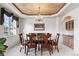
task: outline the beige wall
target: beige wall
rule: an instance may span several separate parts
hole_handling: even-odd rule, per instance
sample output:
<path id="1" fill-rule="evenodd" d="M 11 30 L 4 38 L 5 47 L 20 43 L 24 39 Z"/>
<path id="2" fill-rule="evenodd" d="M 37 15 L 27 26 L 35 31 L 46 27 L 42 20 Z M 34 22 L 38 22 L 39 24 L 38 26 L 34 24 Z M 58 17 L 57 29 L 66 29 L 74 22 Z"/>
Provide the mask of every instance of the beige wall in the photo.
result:
<path id="1" fill-rule="evenodd" d="M 43 17 L 42 19 L 45 24 L 45 30 L 43 31 L 34 31 L 34 27 L 35 19 L 37 18 L 33 17 L 28 17 L 25 19 L 20 19 L 20 32 L 24 33 L 24 34 L 29 33 L 33 32 L 31 33 L 35 32 L 33 33 L 40 33 L 42 32 L 47 33 L 51 33 L 54 37 L 58 31 L 59 33 L 58 28 L 58 24 L 59 26 L 58 22 L 59 18 L 55 17 Z"/>
<path id="2" fill-rule="evenodd" d="M 1 38 L 5 37 L 7 40 L 5 44 L 9 46 L 7 47 L 10 48 L 16 45 L 19 41 L 18 32 L 19 34 L 19 28 L 17 28 L 17 34 L 16 35 L 12 35 L 6 36 L 4 34 L 4 26 L 2 25 L 0 25 L 0 38 Z M 0 18 L 1 20 L 1 16 Z"/>
<path id="3" fill-rule="evenodd" d="M 61 29 L 59 31 L 61 34 L 72 35 L 74 36 L 74 49 L 73 49 L 75 53 L 78 53 L 79 55 L 79 7 L 76 8 L 62 16 L 61 18 L 60 16 L 61 21 L 60 19 L 60 25 L 59 29 Z M 71 16 L 73 18 L 74 22 L 74 30 L 70 31 L 65 30 L 64 17 L 66 17 L 67 16 Z M 63 39 L 62 38 L 62 40 L 63 40 Z"/>

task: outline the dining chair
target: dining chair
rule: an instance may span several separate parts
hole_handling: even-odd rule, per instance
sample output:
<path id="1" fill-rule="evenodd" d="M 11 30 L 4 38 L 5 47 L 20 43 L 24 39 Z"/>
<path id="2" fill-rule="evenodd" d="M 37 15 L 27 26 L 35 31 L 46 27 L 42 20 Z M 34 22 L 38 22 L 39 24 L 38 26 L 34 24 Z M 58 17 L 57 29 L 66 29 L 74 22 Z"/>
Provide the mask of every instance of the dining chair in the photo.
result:
<path id="1" fill-rule="evenodd" d="M 48 50 L 50 55 L 51 55 L 50 49 L 50 45 L 48 43 L 48 36 L 44 34 L 41 35 L 41 39 L 43 42 L 41 44 L 41 56 L 43 53 L 44 49 L 47 49 Z"/>
<path id="2" fill-rule="evenodd" d="M 56 38 L 53 42 L 53 46 L 55 46 L 55 50 L 56 48 L 59 53 L 59 51 L 58 44 L 60 35 L 61 34 L 57 33 Z"/>
<path id="3" fill-rule="evenodd" d="M 51 35 L 53 34 L 47 33 L 48 39 L 49 40 L 51 40 Z"/>
<path id="4" fill-rule="evenodd" d="M 23 33 L 21 33 L 19 34 L 20 46 L 20 53 L 21 51 L 24 47 L 24 42 Z"/>
<path id="5" fill-rule="evenodd" d="M 31 50 L 28 49 L 35 48 L 35 56 L 36 54 L 36 49 L 37 47 L 33 40 L 37 39 L 36 38 L 35 39 L 36 35 L 32 33 L 29 35 L 29 43 L 27 45 L 27 54 L 28 56 L 28 52 Z"/>

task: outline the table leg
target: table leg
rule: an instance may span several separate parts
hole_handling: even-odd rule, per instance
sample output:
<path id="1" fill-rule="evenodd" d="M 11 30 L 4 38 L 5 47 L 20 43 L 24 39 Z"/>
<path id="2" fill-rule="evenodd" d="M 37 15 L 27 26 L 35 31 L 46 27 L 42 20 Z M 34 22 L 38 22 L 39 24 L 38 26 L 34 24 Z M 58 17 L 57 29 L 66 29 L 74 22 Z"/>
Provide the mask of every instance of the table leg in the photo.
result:
<path id="1" fill-rule="evenodd" d="M 40 51 L 41 45 L 42 44 L 38 44 L 38 51 Z"/>
<path id="2" fill-rule="evenodd" d="M 25 45 L 25 55 L 26 53 L 26 43 Z"/>

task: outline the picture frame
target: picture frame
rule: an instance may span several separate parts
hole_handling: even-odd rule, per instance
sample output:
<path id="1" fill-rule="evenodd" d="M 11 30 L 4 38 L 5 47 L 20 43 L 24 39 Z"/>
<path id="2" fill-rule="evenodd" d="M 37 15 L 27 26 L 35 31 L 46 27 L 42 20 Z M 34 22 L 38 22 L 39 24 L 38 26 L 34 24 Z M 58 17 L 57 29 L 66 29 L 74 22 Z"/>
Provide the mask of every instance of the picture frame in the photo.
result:
<path id="1" fill-rule="evenodd" d="M 38 23 L 36 24 L 34 24 L 34 30 L 37 31 L 44 31 L 45 29 L 45 24 L 43 23 L 44 24 Z"/>

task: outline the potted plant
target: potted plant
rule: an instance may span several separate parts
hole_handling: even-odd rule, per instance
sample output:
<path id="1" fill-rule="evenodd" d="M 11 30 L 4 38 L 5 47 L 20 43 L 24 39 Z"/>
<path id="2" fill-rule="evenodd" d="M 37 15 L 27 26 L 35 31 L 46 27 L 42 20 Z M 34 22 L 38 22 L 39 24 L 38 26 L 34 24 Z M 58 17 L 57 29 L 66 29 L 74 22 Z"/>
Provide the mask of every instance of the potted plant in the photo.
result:
<path id="1" fill-rule="evenodd" d="M 0 56 L 4 56 L 4 53 L 6 49 L 6 48 L 9 46 L 5 45 L 4 44 L 6 40 L 6 38 L 0 38 Z"/>

